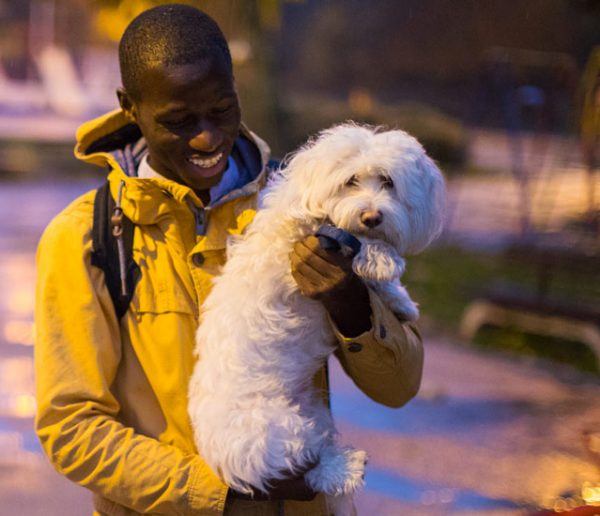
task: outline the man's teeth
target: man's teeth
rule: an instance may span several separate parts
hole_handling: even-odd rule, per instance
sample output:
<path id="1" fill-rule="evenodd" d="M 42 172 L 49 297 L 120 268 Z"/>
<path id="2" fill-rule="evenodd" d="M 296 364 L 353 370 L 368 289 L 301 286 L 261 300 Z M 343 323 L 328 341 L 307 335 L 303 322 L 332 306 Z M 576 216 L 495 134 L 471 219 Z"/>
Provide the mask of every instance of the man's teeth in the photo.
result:
<path id="1" fill-rule="evenodd" d="M 199 157 L 192 157 L 188 158 L 188 161 L 193 164 L 202 168 L 208 168 L 212 167 L 218 163 L 222 159 L 223 153 L 221 152 L 213 157 L 204 159 Z"/>

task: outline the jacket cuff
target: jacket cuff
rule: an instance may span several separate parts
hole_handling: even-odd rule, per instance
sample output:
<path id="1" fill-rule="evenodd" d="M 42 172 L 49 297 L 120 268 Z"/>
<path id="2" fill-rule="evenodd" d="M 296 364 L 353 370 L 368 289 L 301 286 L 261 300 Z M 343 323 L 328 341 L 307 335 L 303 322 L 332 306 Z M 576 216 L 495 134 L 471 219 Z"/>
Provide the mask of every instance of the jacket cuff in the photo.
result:
<path id="1" fill-rule="evenodd" d="M 345 359 L 351 362 L 359 361 L 363 363 L 369 363 L 373 368 L 377 369 L 383 366 L 389 369 L 390 363 L 390 351 L 394 363 L 398 360 L 396 342 L 398 333 L 404 334 L 406 321 L 400 321 L 392 311 L 387 308 L 379 296 L 373 291 L 369 289 L 370 306 L 372 311 L 371 318 L 371 329 L 355 337 L 347 337 L 341 333 L 333 321 L 329 319 L 341 352 Z M 409 327 L 420 338 L 419 332 L 414 325 L 409 323 Z"/>
<path id="2" fill-rule="evenodd" d="M 228 488 L 200 458 L 192 464 L 189 481 L 188 495 L 189 511 L 185 514 L 194 515 L 221 515 L 224 511 Z M 220 485 L 218 489 L 215 489 L 214 485 Z"/>

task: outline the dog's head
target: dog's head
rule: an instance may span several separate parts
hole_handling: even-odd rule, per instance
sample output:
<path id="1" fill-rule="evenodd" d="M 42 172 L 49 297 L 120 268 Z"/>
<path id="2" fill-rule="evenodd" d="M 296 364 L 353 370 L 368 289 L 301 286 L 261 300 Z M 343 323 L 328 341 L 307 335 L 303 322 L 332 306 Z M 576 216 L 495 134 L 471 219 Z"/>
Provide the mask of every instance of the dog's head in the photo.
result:
<path id="1" fill-rule="evenodd" d="M 291 190 L 300 195 L 300 210 L 307 216 L 316 220 L 329 219 L 337 226 L 354 234 L 387 241 L 403 255 L 419 252 L 439 234 L 443 223 L 444 183 L 442 174 L 417 140 L 401 130 L 383 131 L 352 124 L 344 124 L 321 132 L 317 138 L 292 156 L 285 173 Z"/>

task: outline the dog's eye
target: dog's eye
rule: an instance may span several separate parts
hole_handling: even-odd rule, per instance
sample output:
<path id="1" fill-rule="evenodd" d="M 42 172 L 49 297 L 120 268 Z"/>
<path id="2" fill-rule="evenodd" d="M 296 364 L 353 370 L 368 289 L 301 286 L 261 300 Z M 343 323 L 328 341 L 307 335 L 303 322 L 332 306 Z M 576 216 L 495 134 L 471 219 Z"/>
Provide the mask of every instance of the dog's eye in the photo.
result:
<path id="1" fill-rule="evenodd" d="M 388 189 L 392 189 L 394 188 L 394 184 L 391 178 L 382 175 L 381 174 L 380 179 L 384 188 Z"/>
<path id="2" fill-rule="evenodd" d="M 351 178 L 346 181 L 345 186 L 356 186 L 358 183 L 358 177 L 355 175 L 354 174 Z"/>

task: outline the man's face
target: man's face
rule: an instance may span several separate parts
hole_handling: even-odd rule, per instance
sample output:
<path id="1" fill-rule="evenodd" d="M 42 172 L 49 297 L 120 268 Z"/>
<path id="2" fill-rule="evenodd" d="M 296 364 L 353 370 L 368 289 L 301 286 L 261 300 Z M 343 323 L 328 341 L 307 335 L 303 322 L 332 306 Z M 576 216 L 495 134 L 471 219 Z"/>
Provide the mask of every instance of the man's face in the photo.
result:
<path id="1" fill-rule="evenodd" d="M 232 75 L 223 60 L 213 59 L 187 65 L 156 66 L 146 70 L 140 81 L 139 98 L 135 100 L 121 91 L 119 97 L 122 108 L 134 118 L 146 139 L 149 151 L 149 164 L 160 174 L 172 180 L 190 186 L 195 192 L 205 192 L 219 182 L 227 166 L 227 160 L 239 131 L 241 118 L 239 104 Z"/>

